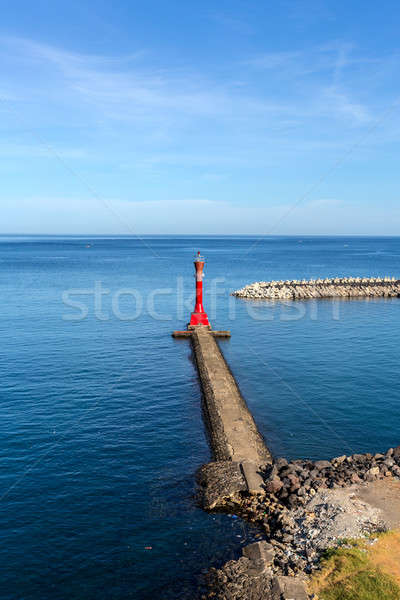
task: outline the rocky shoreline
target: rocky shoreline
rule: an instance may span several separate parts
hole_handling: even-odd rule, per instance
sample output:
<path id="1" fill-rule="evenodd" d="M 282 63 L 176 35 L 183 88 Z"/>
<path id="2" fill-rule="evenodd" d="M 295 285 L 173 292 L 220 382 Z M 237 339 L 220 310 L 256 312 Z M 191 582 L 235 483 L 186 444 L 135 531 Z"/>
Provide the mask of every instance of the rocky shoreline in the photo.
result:
<path id="1" fill-rule="evenodd" d="M 215 467 L 207 469 L 207 464 L 199 474 L 203 505 L 207 503 L 207 487 L 211 471 L 214 484 L 213 508 L 238 515 L 259 525 L 265 537 L 264 541 L 252 545 L 254 550 L 245 552 L 238 561 L 230 561 L 221 569 L 211 569 L 208 578 L 210 592 L 206 597 L 228 600 L 250 598 L 256 599 L 308 598 L 304 582 L 308 575 L 318 568 L 321 554 L 324 550 L 335 546 L 344 538 L 356 538 L 387 529 L 389 525 L 380 502 L 371 504 L 363 499 L 363 494 L 370 493 L 372 487 L 376 497 L 383 496 L 388 485 L 396 486 L 396 498 L 400 491 L 400 447 L 389 449 L 385 454 L 357 454 L 318 461 L 277 459 L 270 465 L 266 465 L 260 472 L 264 481 L 264 493 L 251 494 L 245 489 L 238 475 L 234 476 L 234 463 L 230 463 L 230 474 L 225 473 L 221 480 L 226 482 L 216 492 L 215 485 L 219 470 L 228 468 L 221 463 L 210 463 Z M 289 596 L 285 596 L 285 588 L 291 589 Z M 298 590 L 294 596 L 293 585 Z"/>
<path id="2" fill-rule="evenodd" d="M 360 297 L 398 297 L 400 293 L 400 281 L 393 277 L 375 278 L 346 277 L 348 278 L 332 278 L 304 280 L 269 281 L 255 282 L 233 292 L 232 296 L 251 299 L 286 300 L 298 300 L 318 298 L 328 298 L 339 297 L 343 298 Z"/>

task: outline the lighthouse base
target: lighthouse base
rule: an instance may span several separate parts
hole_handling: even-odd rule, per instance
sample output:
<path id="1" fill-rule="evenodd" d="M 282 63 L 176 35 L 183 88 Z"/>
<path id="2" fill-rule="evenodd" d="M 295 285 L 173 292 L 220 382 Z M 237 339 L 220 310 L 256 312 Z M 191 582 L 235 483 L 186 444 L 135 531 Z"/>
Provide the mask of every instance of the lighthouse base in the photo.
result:
<path id="1" fill-rule="evenodd" d="M 177 338 L 191 338 L 193 334 L 197 329 L 198 326 L 188 326 L 188 330 L 174 331 L 172 333 L 172 337 Z M 220 338 L 231 338 L 231 333 L 227 330 L 212 330 L 210 326 L 206 328 L 213 337 Z"/>
<path id="2" fill-rule="evenodd" d="M 190 321 L 189 326 L 196 326 L 201 325 L 206 326 L 210 326 L 210 325 L 207 314 L 204 312 L 192 312 Z"/>

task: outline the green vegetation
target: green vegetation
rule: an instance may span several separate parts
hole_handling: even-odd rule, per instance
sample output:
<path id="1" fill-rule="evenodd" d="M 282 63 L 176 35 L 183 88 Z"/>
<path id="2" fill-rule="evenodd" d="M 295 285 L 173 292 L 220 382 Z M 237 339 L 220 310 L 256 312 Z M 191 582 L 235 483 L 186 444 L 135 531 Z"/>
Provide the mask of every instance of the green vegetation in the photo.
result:
<path id="1" fill-rule="evenodd" d="M 400 562 L 400 532 L 392 532 L 379 535 L 378 539 L 372 545 L 370 540 L 344 541 L 340 547 L 327 551 L 321 562 L 321 569 L 312 577 L 309 588 L 321 600 L 400 600 L 400 580 L 397 566 Z"/>

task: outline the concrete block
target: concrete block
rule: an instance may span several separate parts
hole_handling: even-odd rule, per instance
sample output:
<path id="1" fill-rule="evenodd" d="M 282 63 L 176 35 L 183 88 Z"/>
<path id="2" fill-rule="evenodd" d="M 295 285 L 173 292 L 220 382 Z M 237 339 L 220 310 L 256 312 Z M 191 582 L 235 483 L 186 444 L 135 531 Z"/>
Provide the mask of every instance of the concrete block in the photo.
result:
<path id="1" fill-rule="evenodd" d="M 273 546 L 265 541 L 261 541 L 246 545 L 242 550 L 243 557 L 244 556 L 250 560 L 255 561 L 260 560 L 269 565 L 273 562 L 274 556 L 274 551 Z"/>
<path id="2" fill-rule="evenodd" d="M 251 461 L 242 461 L 241 465 L 244 477 L 246 481 L 247 489 L 250 494 L 260 494 L 265 492 L 264 481 L 262 477 L 259 472 L 260 467 L 255 463 Z"/>
<path id="3" fill-rule="evenodd" d="M 272 593 L 271 600 L 308 600 L 308 596 L 304 582 L 298 578 L 285 576 L 275 576 L 272 582 Z"/>

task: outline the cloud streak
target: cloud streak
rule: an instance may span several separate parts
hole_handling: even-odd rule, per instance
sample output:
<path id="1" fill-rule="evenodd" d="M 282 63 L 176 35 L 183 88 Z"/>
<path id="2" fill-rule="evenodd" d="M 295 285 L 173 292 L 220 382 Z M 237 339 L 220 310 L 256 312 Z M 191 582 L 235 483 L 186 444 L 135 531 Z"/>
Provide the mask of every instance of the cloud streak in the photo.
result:
<path id="1" fill-rule="evenodd" d="M 253 81 L 237 87 L 235 79 L 221 83 L 194 71 L 184 71 L 170 67 L 156 70 L 148 67 L 144 59 L 149 55 L 142 50 L 127 56 L 108 57 L 76 53 L 26 39 L 3 37 L 0 41 L 0 47 L 3 53 L 13 57 L 12 61 L 23 77 L 27 68 L 38 71 L 31 79 L 25 78 L 25 93 L 20 95 L 20 100 L 26 100 L 28 94 L 42 99 L 47 94 L 50 100 L 56 101 L 67 94 L 70 99 L 97 110 L 108 118 L 126 121 L 150 117 L 156 122 L 162 118 L 213 118 L 225 122 L 235 120 L 250 122 L 310 118 L 311 112 L 306 97 L 310 93 L 314 99 L 312 106 L 312 116 L 326 116 L 326 95 L 330 93 L 330 115 L 337 118 L 344 117 L 365 121 L 369 109 L 356 99 L 352 100 L 340 75 L 346 67 L 363 61 L 348 56 L 351 48 L 348 44 L 319 48 L 310 52 L 298 51 L 267 53 L 243 61 L 244 73 L 250 68 L 272 72 L 279 83 L 284 77 L 297 87 L 297 97 L 288 94 L 288 99 L 282 103 L 282 93 L 278 96 L 271 85 L 269 94 Z M 13 97 L 17 97 L 22 84 L 16 77 Z M 319 80 L 308 81 L 307 77 L 318 73 L 323 77 Z M 351 106 L 358 107 L 352 111 Z"/>

